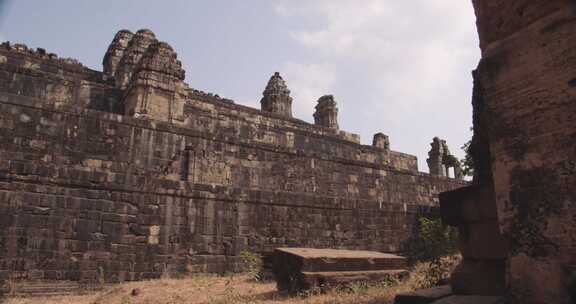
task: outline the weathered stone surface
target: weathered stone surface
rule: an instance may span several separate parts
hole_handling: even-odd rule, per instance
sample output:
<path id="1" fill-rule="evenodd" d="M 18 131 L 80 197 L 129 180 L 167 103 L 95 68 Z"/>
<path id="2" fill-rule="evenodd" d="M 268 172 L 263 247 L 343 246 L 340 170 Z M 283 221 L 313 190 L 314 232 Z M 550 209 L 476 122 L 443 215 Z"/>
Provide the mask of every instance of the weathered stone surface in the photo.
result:
<path id="1" fill-rule="evenodd" d="M 464 260 L 454 273 L 452 285 L 455 292 L 468 293 L 483 293 L 487 290 L 505 289 L 510 303 L 573 303 L 569 272 L 565 268 L 576 263 L 576 187 L 576 168 L 574 160 L 576 153 L 576 80 L 576 3 L 567 0 L 539 1 L 517 0 L 474 0 L 483 58 L 474 74 L 474 137 L 470 146 L 475 166 L 474 188 L 459 194 L 441 196 L 443 217 L 453 225 L 458 225 L 462 234 Z M 482 250 L 485 246 L 494 244 L 496 249 Z M 459 204 L 457 210 L 450 209 Z"/>
<path id="2" fill-rule="evenodd" d="M 276 247 L 344 248 L 402 253 L 413 238 L 419 216 L 433 213 L 438 204 L 437 193 L 463 186 L 463 182 L 418 172 L 416 157 L 398 152 L 361 144 L 358 136 L 344 131 L 321 127 L 287 116 L 238 105 L 218 96 L 189 88 L 183 83 L 184 73 L 172 48 L 156 39 L 151 31 L 141 30 L 131 37 L 126 31 L 117 35 L 104 63 L 107 74 L 91 70 L 72 60 L 60 59 L 43 51 L 31 51 L 26 47 L 4 43 L 0 48 L 0 104 L 0 278 L 93 281 L 103 275 L 108 282 L 156 278 L 167 272 L 221 272 L 238 270 L 241 266 L 239 252 L 246 250 L 270 255 Z M 275 101 L 286 102 L 287 90 L 277 79 L 265 95 L 281 97 Z"/>
<path id="3" fill-rule="evenodd" d="M 103 61 L 103 74 L 109 78 L 115 79 L 116 75 L 117 69 L 120 62 L 124 54 L 124 52 L 127 48 L 134 35 L 133 33 L 127 30 L 121 30 L 116 34 L 105 55 Z"/>
<path id="4" fill-rule="evenodd" d="M 411 292 L 403 293 L 396 295 L 394 300 L 394 304 L 427 304 L 452 295 L 452 288 L 448 285 L 440 286 L 427 289 L 424 289 Z"/>
<path id="5" fill-rule="evenodd" d="M 171 46 L 164 42 L 152 42 L 147 49 L 134 71 L 123 100 L 125 114 L 131 116 L 145 117 L 157 120 L 166 121 L 173 123 L 184 119 L 184 106 L 187 93 L 184 83 L 185 73 L 182 68 L 181 64 Z"/>
<path id="6" fill-rule="evenodd" d="M 399 270 L 377 270 L 355 271 L 340 271 L 318 272 L 302 272 L 302 285 L 293 289 L 296 291 L 300 291 L 318 288 L 323 291 L 335 288 L 349 286 L 354 283 L 365 282 L 373 283 L 378 282 L 382 282 L 388 280 L 402 280 L 408 277 L 409 273 L 408 270 L 401 269 Z"/>
<path id="7" fill-rule="evenodd" d="M 386 135 L 382 133 L 376 133 L 373 137 L 373 147 L 387 151 L 391 150 L 390 149 L 390 146 L 389 137 Z"/>
<path id="8" fill-rule="evenodd" d="M 449 176 L 450 168 L 454 169 L 454 173 L 453 177 L 460 179 L 463 177 L 460 171 L 460 166 L 459 162 L 456 157 L 451 154 L 449 150 L 448 146 L 445 140 L 442 140 L 435 136 L 431 144 L 431 149 L 428 154 L 429 158 L 427 159 L 427 163 L 429 168 L 430 174 L 436 176 Z"/>
<path id="9" fill-rule="evenodd" d="M 333 95 L 324 95 L 319 99 L 315 109 L 316 110 L 314 114 L 315 124 L 328 128 L 335 129 L 337 130 L 339 128 L 337 120 L 338 113 L 338 109 L 335 101 Z"/>
<path id="10" fill-rule="evenodd" d="M 407 276 L 407 262 L 405 258 L 396 255 L 367 251 L 301 248 L 277 248 L 274 254 L 273 270 L 276 280 L 278 289 L 282 291 L 295 292 L 310 289 L 315 287 L 326 288 L 358 281 L 377 281 L 392 277 Z"/>
<path id="11" fill-rule="evenodd" d="M 130 83 L 133 74 L 138 66 L 140 61 L 148 49 L 150 45 L 157 41 L 154 33 L 147 29 L 141 29 L 134 34 L 133 36 L 124 38 L 129 41 L 127 47 L 123 50 L 121 59 L 116 67 L 115 80 L 116 86 L 121 89 L 126 89 Z M 113 41 L 112 45 L 116 44 Z"/>
<path id="12" fill-rule="evenodd" d="M 284 80 L 277 71 L 270 79 L 263 93 L 263 97 L 261 100 L 261 107 L 262 111 L 277 114 L 284 117 L 292 118 L 292 99 L 290 96 L 290 91 L 287 86 Z"/>

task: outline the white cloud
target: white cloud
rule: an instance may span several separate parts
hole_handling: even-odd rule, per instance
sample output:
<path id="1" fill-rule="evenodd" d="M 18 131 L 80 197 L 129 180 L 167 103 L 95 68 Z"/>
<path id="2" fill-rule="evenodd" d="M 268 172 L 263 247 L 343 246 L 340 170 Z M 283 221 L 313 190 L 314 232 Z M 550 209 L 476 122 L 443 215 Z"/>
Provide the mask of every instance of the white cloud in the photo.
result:
<path id="1" fill-rule="evenodd" d="M 370 141 L 373 133 L 381 131 L 391 136 L 392 148 L 404 152 L 415 154 L 419 157 L 421 170 L 425 170 L 425 161 L 428 144 L 435 135 L 446 138 L 453 152 L 462 156 L 459 147 L 470 137 L 471 115 L 470 99 L 472 88 L 471 72 L 479 57 L 479 52 L 473 11 L 470 1 L 452 0 L 414 0 L 410 1 L 382 0 L 275 0 L 275 10 L 278 15 L 295 22 L 289 36 L 309 53 L 306 62 L 323 62 L 322 66 L 331 66 L 328 90 L 333 89 L 341 108 L 346 107 L 351 111 L 340 111 L 341 126 L 348 131 L 359 132 L 366 143 Z M 316 76 L 303 68 L 310 65 L 293 60 L 288 66 L 301 70 L 296 86 L 289 83 L 295 95 L 300 93 L 307 103 L 311 92 L 318 94 L 311 84 Z"/>
<path id="2" fill-rule="evenodd" d="M 291 91 L 291 95 L 294 99 L 293 106 L 293 110 L 294 116 L 308 121 L 312 121 L 312 117 L 316 103 L 319 97 L 323 95 L 328 94 L 332 91 L 332 87 L 336 79 L 335 67 L 329 64 L 304 64 L 288 62 L 281 66 L 282 75 Z"/>

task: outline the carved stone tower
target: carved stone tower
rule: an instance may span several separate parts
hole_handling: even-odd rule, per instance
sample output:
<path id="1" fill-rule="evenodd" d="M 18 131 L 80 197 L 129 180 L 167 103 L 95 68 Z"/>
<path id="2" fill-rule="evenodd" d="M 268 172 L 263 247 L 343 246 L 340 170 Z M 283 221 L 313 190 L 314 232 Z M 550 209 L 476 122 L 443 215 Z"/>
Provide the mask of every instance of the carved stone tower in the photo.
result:
<path id="1" fill-rule="evenodd" d="M 323 126 L 328 128 L 337 130 L 339 128 L 337 120 L 338 110 L 336 103 L 332 95 L 325 95 L 319 98 L 318 103 L 315 107 L 316 111 L 314 115 L 315 124 Z"/>
<path id="2" fill-rule="evenodd" d="M 172 122 L 183 120 L 183 108 L 186 97 L 186 91 L 184 82 L 185 72 L 182 68 L 181 64 L 171 46 L 164 42 L 155 42 L 150 45 L 137 66 L 134 71 L 124 97 L 125 114 L 133 116 L 143 116 L 159 120 Z"/>
<path id="3" fill-rule="evenodd" d="M 141 30 L 137 31 L 128 44 L 127 48 L 123 51 L 123 55 L 116 70 L 115 76 L 116 86 L 122 89 L 126 89 L 129 84 L 133 74 L 140 61 L 146 52 L 146 51 L 151 44 L 157 41 L 154 33 L 146 28 Z"/>
<path id="4" fill-rule="evenodd" d="M 285 82 L 277 71 L 270 79 L 263 93 L 263 97 L 261 100 L 261 110 L 267 112 L 278 114 L 287 117 L 292 117 L 292 99 L 290 96 L 290 91 L 287 86 Z"/>
<path id="5" fill-rule="evenodd" d="M 115 78 L 118 66 L 124 54 L 124 52 L 128 46 L 134 35 L 133 33 L 127 30 L 121 30 L 116 34 L 105 55 L 103 61 L 103 71 L 105 75 L 108 79 Z"/>
<path id="6" fill-rule="evenodd" d="M 389 151 L 390 149 L 389 137 L 386 135 L 382 133 L 376 133 L 373 138 L 373 147 L 384 150 Z"/>

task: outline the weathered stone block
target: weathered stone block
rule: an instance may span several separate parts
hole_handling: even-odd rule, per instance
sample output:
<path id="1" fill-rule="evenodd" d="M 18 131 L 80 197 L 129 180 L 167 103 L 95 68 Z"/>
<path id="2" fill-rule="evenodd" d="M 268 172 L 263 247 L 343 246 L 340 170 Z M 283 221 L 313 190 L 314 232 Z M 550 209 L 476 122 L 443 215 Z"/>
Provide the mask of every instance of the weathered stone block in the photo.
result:
<path id="1" fill-rule="evenodd" d="M 392 277 L 402 277 L 408 273 L 404 269 L 407 265 L 406 259 L 399 256 L 377 252 L 344 250 L 300 248 L 279 248 L 274 251 L 273 264 L 273 270 L 276 280 L 278 289 L 282 291 L 295 292 L 312 288 L 334 286 L 359 281 L 377 281 Z"/>

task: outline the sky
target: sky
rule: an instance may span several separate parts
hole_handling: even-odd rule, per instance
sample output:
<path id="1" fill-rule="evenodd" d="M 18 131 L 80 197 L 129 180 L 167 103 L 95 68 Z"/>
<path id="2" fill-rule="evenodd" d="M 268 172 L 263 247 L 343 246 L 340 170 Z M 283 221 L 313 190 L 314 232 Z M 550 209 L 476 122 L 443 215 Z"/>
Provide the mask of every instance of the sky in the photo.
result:
<path id="1" fill-rule="evenodd" d="M 311 122 L 317 99 L 324 94 L 333 94 L 339 106 L 339 125 L 342 130 L 360 134 L 362 144 L 371 144 L 373 134 L 380 132 L 389 135 L 392 150 L 418 156 L 420 171 L 428 172 L 426 160 L 432 138 L 436 136 L 446 140 L 453 154 L 460 158 L 465 156 L 460 147 L 471 138 L 472 114 L 471 100 L 472 86 L 471 71 L 476 67 L 480 53 L 471 1 L 461 0 L 191 0 L 55 0 L 49 1 L 27 0 L 0 0 L 0 41 L 22 42 L 32 48 L 40 47 L 64 57 L 76 58 L 89 68 L 102 71 L 102 59 L 115 33 L 122 28 L 134 31 L 146 27 L 155 32 L 157 38 L 172 45 L 186 70 L 186 81 L 191 87 L 232 99 L 237 103 L 257 108 L 267 81 L 274 72 L 280 72 L 292 92 L 294 117 Z"/>

